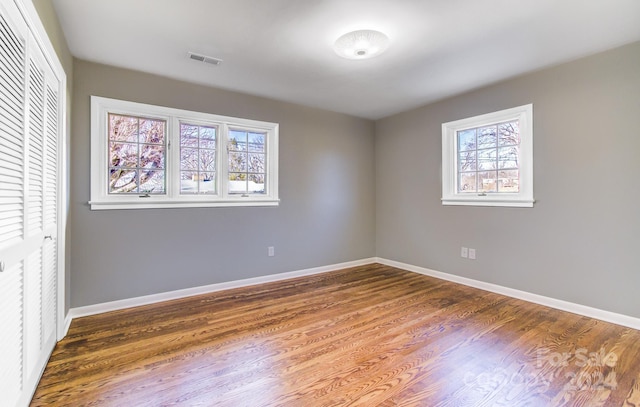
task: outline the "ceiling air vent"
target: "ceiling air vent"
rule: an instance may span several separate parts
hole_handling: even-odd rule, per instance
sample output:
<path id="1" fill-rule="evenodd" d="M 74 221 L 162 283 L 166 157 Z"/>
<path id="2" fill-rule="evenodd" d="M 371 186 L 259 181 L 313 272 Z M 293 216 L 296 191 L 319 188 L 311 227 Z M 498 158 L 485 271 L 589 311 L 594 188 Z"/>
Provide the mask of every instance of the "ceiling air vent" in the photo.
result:
<path id="1" fill-rule="evenodd" d="M 220 65 L 223 61 L 220 59 L 195 53 L 191 52 L 189 52 L 189 57 L 194 60 L 214 65 Z"/>

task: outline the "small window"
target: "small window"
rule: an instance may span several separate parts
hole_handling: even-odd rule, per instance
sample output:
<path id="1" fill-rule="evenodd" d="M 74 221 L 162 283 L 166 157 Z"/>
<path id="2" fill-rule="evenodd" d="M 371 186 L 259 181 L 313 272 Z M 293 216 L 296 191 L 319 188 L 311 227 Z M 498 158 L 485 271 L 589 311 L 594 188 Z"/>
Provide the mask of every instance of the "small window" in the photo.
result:
<path id="1" fill-rule="evenodd" d="M 215 115 L 97 97 L 92 96 L 91 209 L 124 209 L 178 207 L 240 206 L 269 206 L 278 204 L 278 124 Z"/>
<path id="2" fill-rule="evenodd" d="M 442 204 L 449 205 L 506 206 L 533 207 L 533 159 L 532 104 L 442 124 L 442 167 L 443 181 Z"/>

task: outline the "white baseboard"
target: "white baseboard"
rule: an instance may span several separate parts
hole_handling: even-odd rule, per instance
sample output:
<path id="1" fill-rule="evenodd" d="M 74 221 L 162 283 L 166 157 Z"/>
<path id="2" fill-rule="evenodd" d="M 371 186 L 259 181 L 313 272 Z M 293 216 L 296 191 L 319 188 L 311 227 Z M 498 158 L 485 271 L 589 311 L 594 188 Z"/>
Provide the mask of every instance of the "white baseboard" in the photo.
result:
<path id="1" fill-rule="evenodd" d="M 80 307 L 70 309 L 65 320 L 65 329 L 63 337 L 67 333 L 73 318 L 93 315 L 128 308 L 225 290 L 244 287 L 329 272 L 346 268 L 355 267 L 374 263 L 378 263 L 452 282 L 526 301 L 628 327 L 640 330 L 640 319 L 629 316 L 574 303 L 468 278 L 429 269 L 383 258 L 370 258 L 348 262 L 259 277 L 214 284 L 149 295 Z"/>
<path id="2" fill-rule="evenodd" d="M 246 279 L 214 284 L 137 297 L 103 303 L 80 307 L 72 308 L 68 312 L 66 320 L 66 329 L 67 331 L 72 319 L 87 316 L 128 308 L 145 305 L 192 296 L 211 293 L 219 291 L 279 281 L 298 277 L 314 275 L 347 268 L 360 266 L 375 263 L 376 258 L 370 258 L 325 266 Z"/>
<path id="3" fill-rule="evenodd" d="M 408 264 L 382 258 L 375 258 L 378 263 L 425 275 L 495 293 L 522 300 L 546 306 L 568 312 L 601 320 L 635 329 L 640 331 L 640 319 L 633 317 L 570 302 L 523 291 L 481 281 L 467 278 Z"/>
<path id="4" fill-rule="evenodd" d="M 57 341 L 61 340 L 66 336 L 68 332 L 73 318 L 72 317 L 71 311 L 70 309 L 66 316 L 64 322 L 63 331 L 57 335 Z"/>

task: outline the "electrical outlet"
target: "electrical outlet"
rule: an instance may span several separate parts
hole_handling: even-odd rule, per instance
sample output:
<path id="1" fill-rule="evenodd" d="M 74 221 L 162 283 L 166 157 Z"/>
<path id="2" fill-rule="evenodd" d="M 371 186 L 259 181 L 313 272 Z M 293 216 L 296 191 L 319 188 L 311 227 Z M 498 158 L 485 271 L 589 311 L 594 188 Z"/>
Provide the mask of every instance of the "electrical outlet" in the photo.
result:
<path id="1" fill-rule="evenodd" d="M 269 257 L 273 257 L 275 254 L 275 250 L 273 246 L 269 246 L 271 247 L 268 247 L 268 255 Z"/>
<path id="2" fill-rule="evenodd" d="M 468 251 L 468 258 L 472 260 L 475 260 L 476 258 L 476 249 L 472 248 L 469 248 Z"/>
<path id="3" fill-rule="evenodd" d="M 468 256 L 468 248 L 464 247 L 461 247 L 460 257 L 461 256 L 463 258 L 467 258 Z"/>

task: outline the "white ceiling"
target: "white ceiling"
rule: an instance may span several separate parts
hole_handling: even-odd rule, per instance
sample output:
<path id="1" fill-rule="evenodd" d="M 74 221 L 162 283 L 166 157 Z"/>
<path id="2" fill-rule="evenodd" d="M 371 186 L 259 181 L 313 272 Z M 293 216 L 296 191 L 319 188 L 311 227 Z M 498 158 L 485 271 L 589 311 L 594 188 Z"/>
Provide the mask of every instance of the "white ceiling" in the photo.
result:
<path id="1" fill-rule="evenodd" d="M 366 118 L 376 119 L 520 74 L 640 40 L 640 0 L 168 0 L 53 0 L 72 54 L 78 58 L 202 84 L 345 113 Z M 354 29 L 372 29 L 384 32 L 390 37 L 390 46 L 383 55 L 367 60 L 345 60 L 335 54 L 331 46 L 339 36 Z M 186 54 L 190 51 L 224 59 L 223 64 L 215 66 L 190 60 Z"/>

